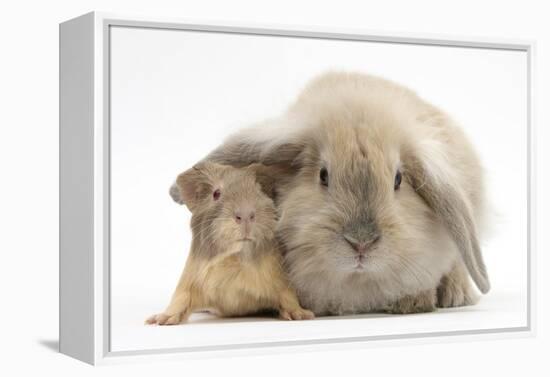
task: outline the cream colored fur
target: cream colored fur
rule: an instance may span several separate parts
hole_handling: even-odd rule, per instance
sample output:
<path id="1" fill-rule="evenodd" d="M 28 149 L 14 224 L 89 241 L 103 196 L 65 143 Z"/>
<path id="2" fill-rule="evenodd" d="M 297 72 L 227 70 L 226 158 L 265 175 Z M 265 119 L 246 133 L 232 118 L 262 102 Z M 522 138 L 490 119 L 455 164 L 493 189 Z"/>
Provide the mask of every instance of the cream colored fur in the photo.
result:
<path id="1" fill-rule="evenodd" d="M 312 312 L 300 307 L 296 294 L 283 270 L 281 253 L 274 236 L 276 214 L 273 199 L 268 195 L 273 195 L 272 176 L 278 169 L 256 165 L 241 169 L 207 162 L 196 166 L 178 176 L 175 188 L 171 189 L 171 195 L 177 202 L 185 203 L 192 213 L 191 224 L 193 239 L 190 252 L 180 279 L 170 302 L 164 312 L 152 316 L 145 321 L 150 324 L 173 325 L 185 322 L 194 311 L 208 310 L 220 316 L 244 316 L 267 310 L 277 311 L 280 317 L 287 320 L 310 319 L 314 317 Z M 237 213 L 240 217 L 245 209 L 254 213 L 254 217 L 247 220 L 240 218 L 236 221 Z M 213 198 L 213 192 L 219 192 L 219 197 Z"/>
<path id="2" fill-rule="evenodd" d="M 285 264 L 292 284 L 297 289 L 301 304 L 319 314 L 343 314 L 386 310 L 392 312 L 432 311 L 436 306 L 458 306 L 474 303 L 477 299 L 471 288 L 468 271 L 483 294 L 489 290 L 489 284 L 478 241 L 478 230 L 484 216 L 484 191 L 482 171 L 477 155 L 461 129 L 442 111 L 425 102 L 410 90 L 381 78 L 355 73 L 328 73 L 312 81 L 283 116 L 235 134 L 206 159 L 239 166 L 256 162 L 285 165 L 293 178 L 281 180 L 279 187 L 277 236 L 286 249 Z M 343 237 L 350 234 L 367 242 L 374 240 L 365 260 L 359 267 L 356 254 Z M 327 187 L 320 183 L 319 171 L 327 168 L 329 183 Z M 403 180 L 400 188 L 394 191 L 394 181 L 397 171 L 402 172 Z"/>

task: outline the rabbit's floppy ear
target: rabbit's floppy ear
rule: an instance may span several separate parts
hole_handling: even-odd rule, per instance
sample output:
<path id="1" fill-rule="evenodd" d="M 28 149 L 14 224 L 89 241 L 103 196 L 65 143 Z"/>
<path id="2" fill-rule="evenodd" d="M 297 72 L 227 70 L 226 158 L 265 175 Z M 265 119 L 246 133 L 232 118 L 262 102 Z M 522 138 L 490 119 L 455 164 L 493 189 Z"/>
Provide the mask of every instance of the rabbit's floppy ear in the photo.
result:
<path id="1" fill-rule="evenodd" d="M 288 183 L 294 174 L 293 169 L 285 164 L 280 164 L 266 165 L 259 163 L 253 163 L 245 168 L 255 173 L 256 180 L 262 188 L 262 190 L 266 195 L 272 199 L 276 199 L 277 195 L 277 187 Z"/>
<path id="2" fill-rule="evenodd" d="M 257 126 L 240 131 L 230 137 L 220 146 L 208 155 L 204 160 L 237 167 L 241 167 L 256 163 L 261 163 L 265 165 L 285 165 L 288 167 L 296 167 L 295 160 L 305 147 L 306 141 L 305 133 L 301 131 L 301 127 L 284 119 L 280 119 L 261 124 Z"/>
<path id="3" fill-rule="evenodd" d="M 198 203 L 211 188 L 211 183 L 206 173 L 209 163 L 200 163 L 180 174 L 178 176 L 175 182 L 170 189 L 170 196 L 178 203 L 187 205 L 192 212 Z"/>
<path id="4" fill-rule="evenodd" d="M 450 233 L 459 250 L 470 275 L 481 292 L 486 293 L 491 289 L 485 265 L 482 257 L 475 223 L 470 202 L 453 175 L 453 168 L 443 155 L 429 157 L 426 153 L 423 158 L 410 152 L 403 162 L 406 175 L 413 187 L 443 223 Z"/>

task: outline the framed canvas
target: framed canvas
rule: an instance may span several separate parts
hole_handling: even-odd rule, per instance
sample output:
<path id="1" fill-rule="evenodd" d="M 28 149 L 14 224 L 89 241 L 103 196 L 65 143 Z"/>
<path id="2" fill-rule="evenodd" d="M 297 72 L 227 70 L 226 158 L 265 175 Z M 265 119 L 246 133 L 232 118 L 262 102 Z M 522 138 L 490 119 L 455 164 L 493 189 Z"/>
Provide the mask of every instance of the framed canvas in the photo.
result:
<path id="1" fill-rule="evenodd" d="M 533 305 L 534 221 L 535 196 L 533 181 L 533 42 L 340 30 L 319 30 L 311 28 L 186 22 L 179 20 L 123 16 L 93 12 L 60 24 L 60 352 L 92 364 L 151 358 L 181 358 L 366 346 L 397 343 L 532 335 L 534 331 Z M 169 191 L 176 177 L 219 148 L 229 136 L 252 125 L 276 122 L 311 80 L 330 72 L 347 72 L 364 77 L 381 78 L 416 92 L 421 99 L 451 115 L 471 143 L 483 166 L 488 207 L 487 228 L 480 243 L 492 288 L 474 305 L 438 308 L 428 313 L 390 314 L 385 310 L 325 312 L 298 294 L 304 307 L 315 306 L 316 319 L 284 322 L 271 314 L 221 317 L 205 312 L 192 313 L 185 323 L 174 326 L 145 325 L 144 320 L 166 308 L 189 254 L 192 237 L 189 210 L 170 199 Z M 292 124 L 269 137 L 275 139 L 286 132 L 295 132 Z M 404 171 L 403 185 L 415 185 Z M 339 301 L 338 287 L 329 286 L 335 299 Z M 321 185 L 328 179 L 321 170 Z M 396 191 L 402 178 L 396 176 Z M 422 197 L 430 206 L 429 194 Z M 422 185 L 414 189 L 422 195 Z"/>

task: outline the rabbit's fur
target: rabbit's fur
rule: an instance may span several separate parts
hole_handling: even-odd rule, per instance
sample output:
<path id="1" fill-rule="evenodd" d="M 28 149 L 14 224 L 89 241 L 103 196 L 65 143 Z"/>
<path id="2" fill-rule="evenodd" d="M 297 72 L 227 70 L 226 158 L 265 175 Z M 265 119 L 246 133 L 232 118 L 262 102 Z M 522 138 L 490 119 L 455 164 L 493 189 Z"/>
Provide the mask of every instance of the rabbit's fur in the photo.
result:
<path id="1" fill-rule="evenodd" d="M 302 304 L 317 314 L 343 314 L 385 310 L 402 313 L 434 310 L 435 306 L 456 306 L 474 303 L 476 299 L 469 280 L 469 274 L 484 294 L 490 288 L 478 241 L 478 229 L 484 214 L 484 192 L 482 170 L 477 155 L 461 129 L 443 112 L 422 100 L 410 90 L 381 78 L 353 73 L 329 73 L 312 80 L 284 116 L 235 134 L 205 159 L 241 167 L 256 162 L 286 166 L 277 189 L 279 193 L 277 203 L 279 217 L 277 235 L 285 250 L 285 265 Z M 348 239 L 359 241 L 368 251 L 360 259 Z M 402 176 L 402 183 L 396 187 L 398 171 Z"/>

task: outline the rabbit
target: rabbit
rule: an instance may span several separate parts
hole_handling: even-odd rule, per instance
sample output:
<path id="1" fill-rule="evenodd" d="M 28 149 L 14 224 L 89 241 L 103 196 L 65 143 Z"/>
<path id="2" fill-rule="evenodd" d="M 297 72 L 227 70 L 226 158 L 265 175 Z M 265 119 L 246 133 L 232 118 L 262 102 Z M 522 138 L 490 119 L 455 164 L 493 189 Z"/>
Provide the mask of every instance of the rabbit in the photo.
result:
<path id="1" fill-rule="evenodd" d="M 285 166 L 287 178 L 277 180 L 275 184 L 278 194 L 277 206 L 279 217 L 276 233 L 284 253 L 284 262 L 292 285 L 296 289 L 300 302 L 317 315 L 337 315 L 373 312 L 404 313 L 429 312 L 440 308 L 475 304 L 480 297 L 471 284 L 470 277 L 481 293 L 486 294 L 491 286 L 478 242 L 486 211 L 483 169 L 474 147 L 460 128 L 447 114 L 426 102 L 409 89 L 382 78 L 353 72 L 328 72 L 312 80 L 283 115 L 234 133 L 202 160 L 242 167 L 255 163 Z"/>
<path id="2" fill-rule="evenodd" d="M 197 165 L 178 176 L 176 189 L 171 188 L 170 193 L 174 200 L 186 204 L 192 214 L 191 225 L 193 235 L 191 249 L 184 270 L 168 308 L 161 314 L 154 315 L 147 320 L 147 324 L 173 325 L 185 322 L 193 312 L 207 310 L 221 317 L 248 315 L 267 310 L 277 310 L 281 319 L 289 320 L 312 319 L 315 314 L 300 306 L 295 292 L 289 283 L 282 266 L 282 256 L 273 235 L 277 220 L 274 203 L 271 197 L 275 196 L 271 175 L 272 169 L 256 164 L 243 169 L 206 162 Z"/>

